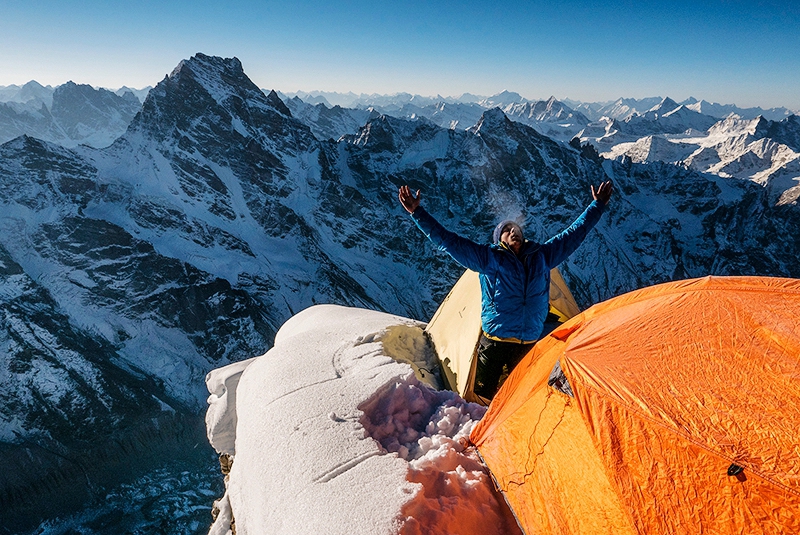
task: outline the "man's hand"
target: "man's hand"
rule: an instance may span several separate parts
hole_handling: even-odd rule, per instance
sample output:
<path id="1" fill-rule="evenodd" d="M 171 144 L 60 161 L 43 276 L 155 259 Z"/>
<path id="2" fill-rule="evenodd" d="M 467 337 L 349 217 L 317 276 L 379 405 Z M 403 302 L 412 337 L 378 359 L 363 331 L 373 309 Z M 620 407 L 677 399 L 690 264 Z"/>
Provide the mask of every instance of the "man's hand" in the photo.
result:
<path id="1" fill-rule="evenodd" d="M 594 199 L 600 202 L 604 205 L 607 205 L 610 199 L 612 193 L 613 185 L 612 180 L 607 180 L 609 181 L 602 182 L 595 191 L 594 185 L 591 185 L 591 192 Z"/>
<path id="2" fill-rule="evenodd" d="M 417 209 L 420 204 L 421 197 L 420 190 L 417 190 L 416 197 L 407 185 L 399 187 L 399 193 L 398 195 L 400 202 L 405 210 L 409 213 L 413 213 Z"/>

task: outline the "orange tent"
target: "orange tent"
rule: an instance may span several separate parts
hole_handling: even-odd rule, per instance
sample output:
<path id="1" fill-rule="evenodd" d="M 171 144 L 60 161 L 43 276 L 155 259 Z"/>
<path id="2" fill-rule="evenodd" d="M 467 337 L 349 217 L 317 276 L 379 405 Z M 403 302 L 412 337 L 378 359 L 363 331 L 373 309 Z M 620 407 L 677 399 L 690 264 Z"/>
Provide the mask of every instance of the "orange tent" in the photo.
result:
<path id="1" fill-rule="evenodd" d="M 470 435 L 526 533 L 587 534 L 781 534 L 800 532 L 800 280 L 748 277 L 708 277 L 654 286 L 612 299 L 577 315 L 538 343 L 514 371 Z M 547 385 L 557 361 L 571 387 L 574 397 Z"/>

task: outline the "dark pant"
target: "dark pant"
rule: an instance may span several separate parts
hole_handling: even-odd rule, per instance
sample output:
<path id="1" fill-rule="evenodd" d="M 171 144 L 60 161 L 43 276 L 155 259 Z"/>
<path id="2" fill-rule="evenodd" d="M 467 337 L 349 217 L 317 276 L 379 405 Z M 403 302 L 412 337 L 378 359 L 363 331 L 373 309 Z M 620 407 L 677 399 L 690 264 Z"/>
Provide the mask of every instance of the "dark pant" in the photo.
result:
<path id="1" fill-rule="evenodd" d="M 487 338 L 482 334 L 479 342 L 474 393 L 489 399 L 493 398 L 499 387 L 499 382 L 504 372 L 510 373 L 531 348 L 534 344 L 524 344 L 498 341 Z"/>

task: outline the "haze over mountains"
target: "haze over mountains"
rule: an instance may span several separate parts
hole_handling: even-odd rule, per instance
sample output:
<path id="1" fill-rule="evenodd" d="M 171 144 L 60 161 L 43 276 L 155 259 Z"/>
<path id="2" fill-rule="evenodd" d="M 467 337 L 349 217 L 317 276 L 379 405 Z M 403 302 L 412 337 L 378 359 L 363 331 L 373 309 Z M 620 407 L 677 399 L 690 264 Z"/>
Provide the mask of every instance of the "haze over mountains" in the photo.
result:
<path id="1" fill-rule="evenodd" d="M 140 102 L 134 96 L 69 83 L 54 89 L 28 86 L 29 100 L 0 103 L 0 132 L 10 124 L 22 130 L 0 146 L 0 367 L 15 387 L 0 393 L 0 446 L 9 458 L 25 459 L 0 475 L 0 498 L 5 512 L 23 527 L 79 506 L 114 482 L 134 477 L 158 461 L 179 454 L 207 456 L 203 440 L 204 376 L 211 368 L 264 353 L 283 321 L 312 304 L 329 303 L 370 308 L 426 321 L 463 270 L 428 244 L 396 201 L 397 187 L 406 183 L 422 189 L 424 206 L 448 228 L 482 242 L 500 218 L 519 219 L 531 239 L 543 239 L 566 227 L 590 201 L 589 187 L 611 176 L 617 188 L 611 207 L 579 251 L 562 268 L 581 307 L 657 282 L 689 277 L 752 274 L 800 277 L 800 220 L 797 216 L 797 118 L 722 119 L 667 99 L 638 104 L 620 102 L 605 119 L 556 99 L 527 103 L 511 93 L 465 101 L 376 101 L 366 108 L 343 108 L 263 91 L 248 78 L 238 59 L 198 55 L 182 62 Z M 383 110 L 398 105 L 396 117 Z"/>

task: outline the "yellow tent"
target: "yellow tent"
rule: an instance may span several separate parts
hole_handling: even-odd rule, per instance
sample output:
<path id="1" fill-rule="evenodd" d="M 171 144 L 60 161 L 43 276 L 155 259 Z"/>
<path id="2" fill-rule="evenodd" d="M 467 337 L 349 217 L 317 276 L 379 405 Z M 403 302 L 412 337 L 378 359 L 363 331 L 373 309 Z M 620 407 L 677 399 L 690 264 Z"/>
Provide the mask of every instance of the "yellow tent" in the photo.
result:
<path id="1" fill-rule="evenodd" d="M 456 283 L 428 324 L 426 330 L 434 345 L 441 362 L 448 388 L 459 393 L 465 400 L 488 405 L 489 400 L 476 395 L 473 391 L 476 363 L 475 357 L 481 330 L 481 291 L 477 272 L 467 270 Z M 580 312 L 578 307 L 558 269 L 554 268 L 551 272 L 550 297 L 550 310 L 562 323 Z"/>

